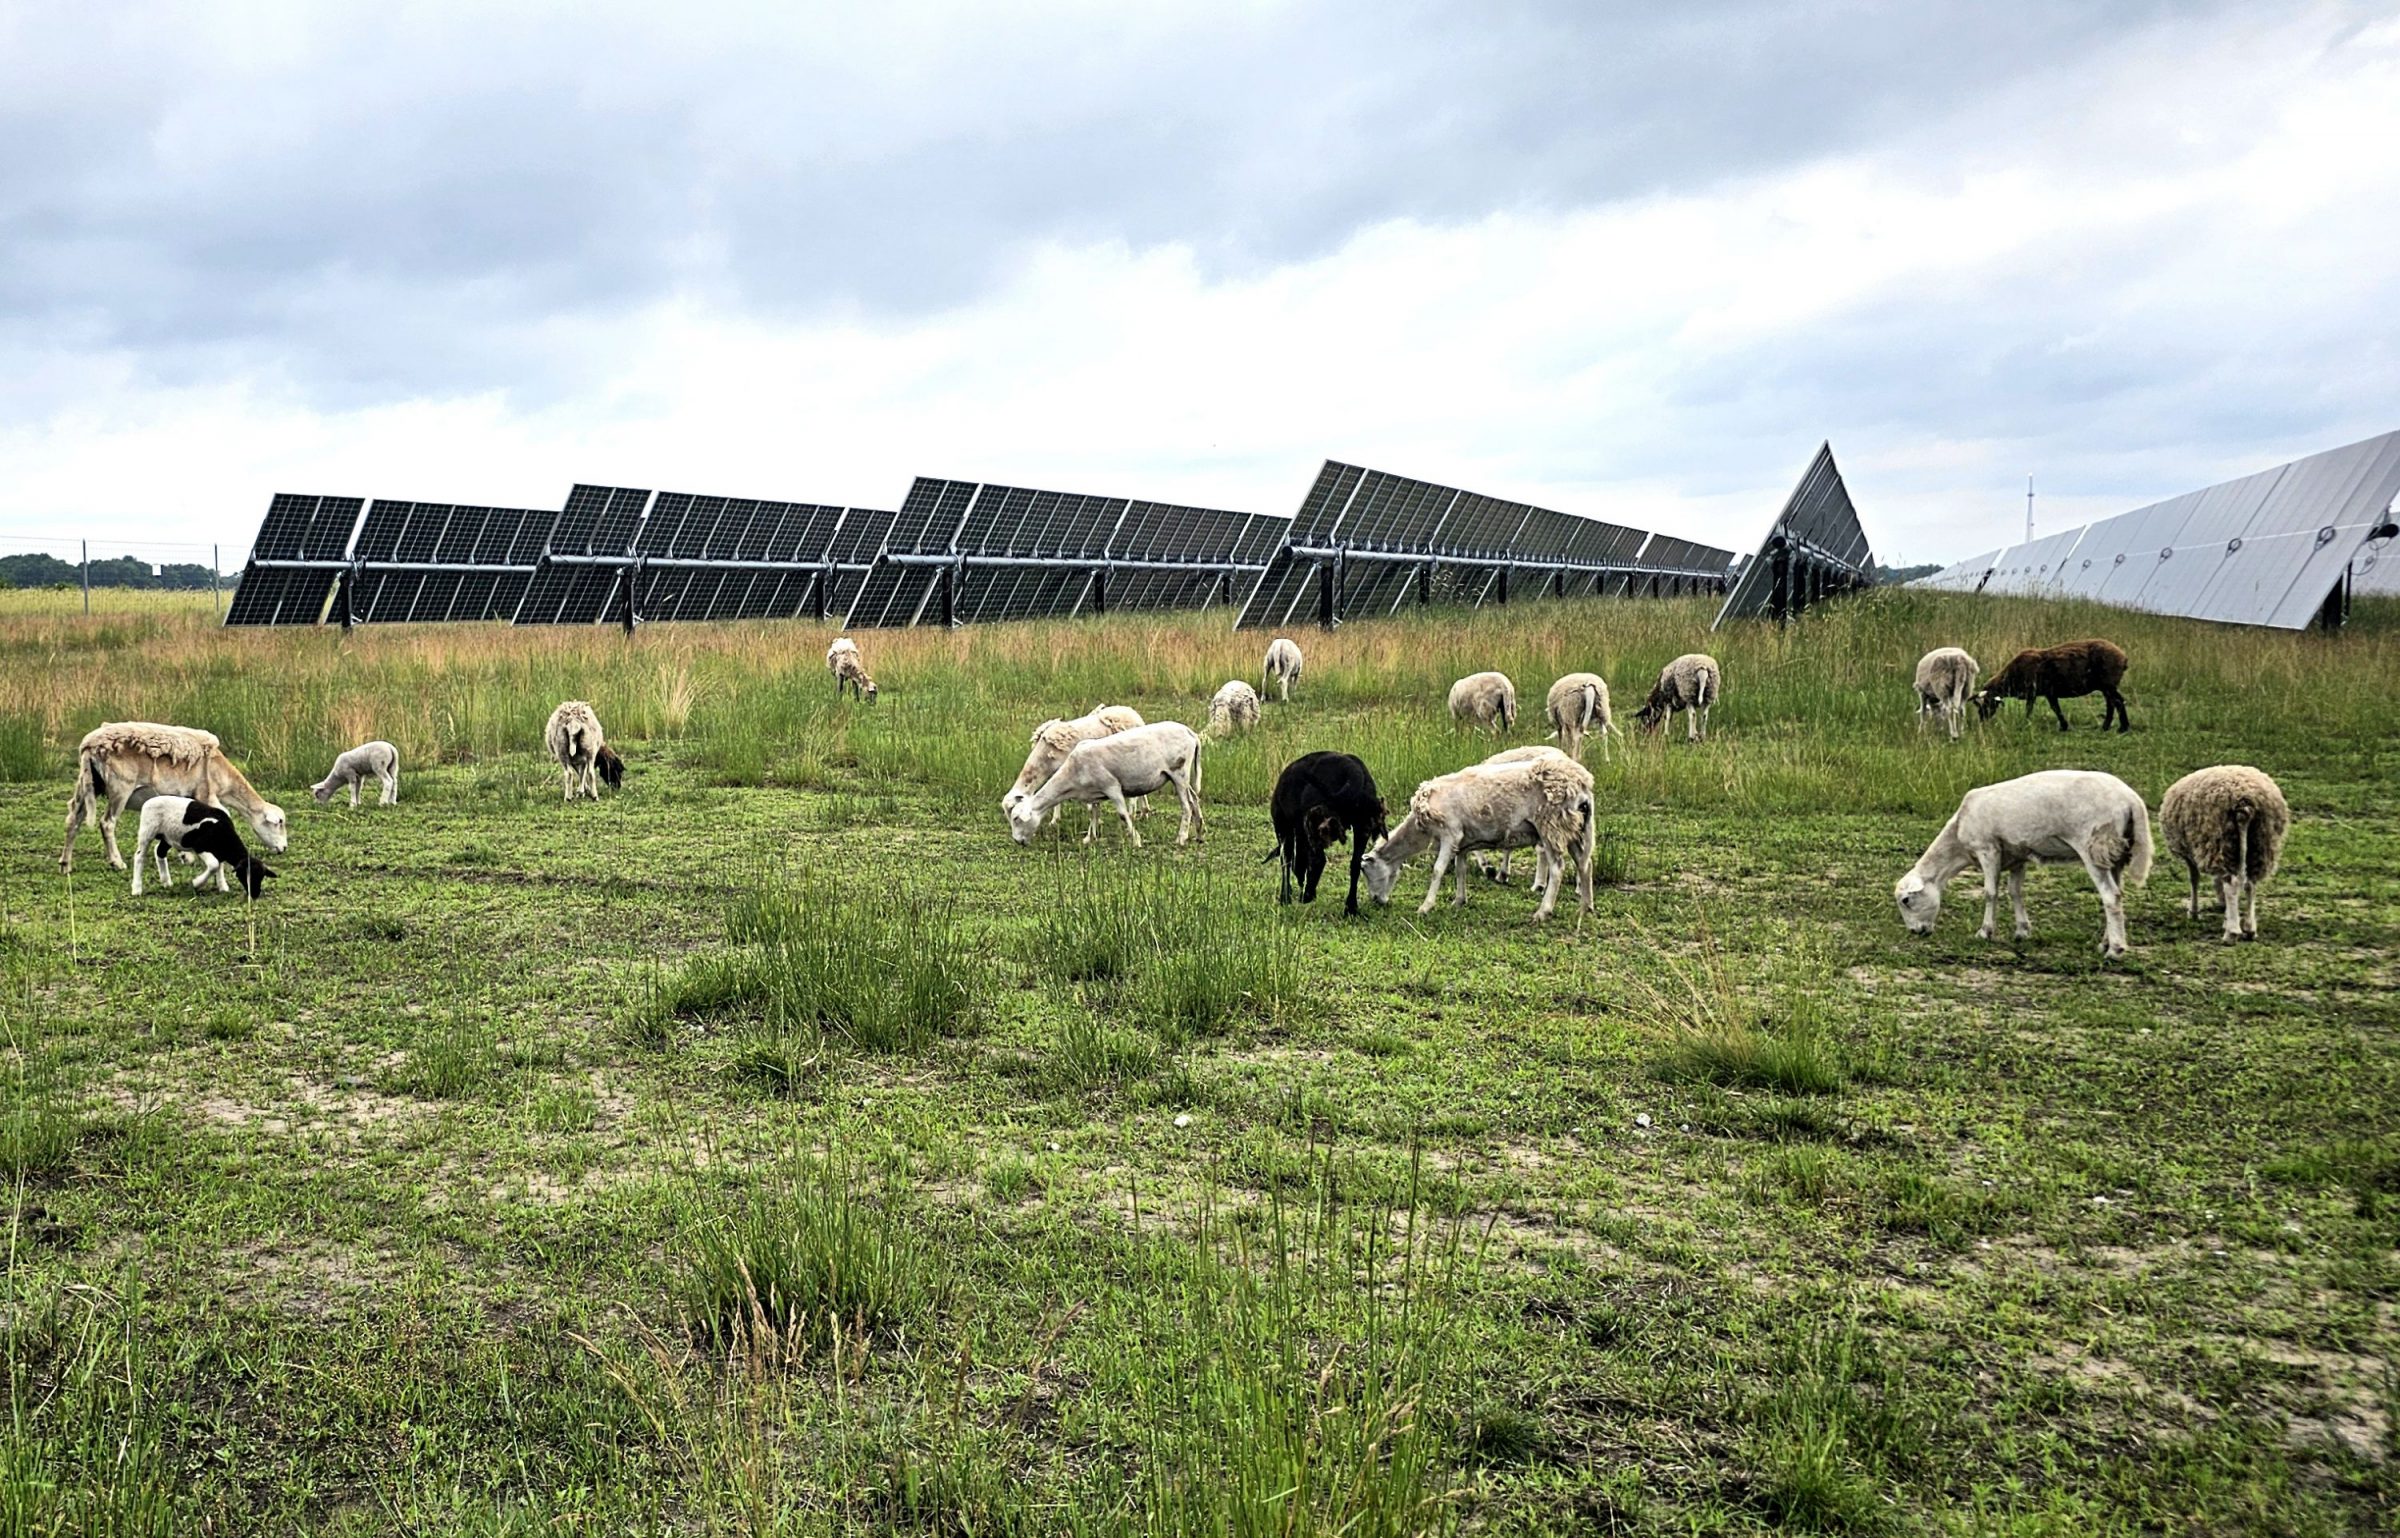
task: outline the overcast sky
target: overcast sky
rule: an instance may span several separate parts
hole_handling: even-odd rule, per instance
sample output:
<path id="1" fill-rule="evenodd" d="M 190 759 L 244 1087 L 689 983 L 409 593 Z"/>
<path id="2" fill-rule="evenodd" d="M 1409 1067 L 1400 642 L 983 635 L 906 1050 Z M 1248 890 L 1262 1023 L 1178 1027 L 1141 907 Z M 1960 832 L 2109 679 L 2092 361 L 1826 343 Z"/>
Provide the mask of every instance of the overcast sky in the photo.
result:
<path id="1" fill-rule="evenodd" d="M 274 490 L 557 506 L 573 480 L 892 507 L 918 472 L 1288 512 L 1330 456 L 1747 549 L 1826 437 L 1886 561 L 1961 558 L 2019 531 L 2029 470 L 2051 529 L 2400 425 L 2400 24 L 2389 5 L 1532 3 L 840 5 L 119 5 L 0 2 L 0 531 L 247 542 Z"/>

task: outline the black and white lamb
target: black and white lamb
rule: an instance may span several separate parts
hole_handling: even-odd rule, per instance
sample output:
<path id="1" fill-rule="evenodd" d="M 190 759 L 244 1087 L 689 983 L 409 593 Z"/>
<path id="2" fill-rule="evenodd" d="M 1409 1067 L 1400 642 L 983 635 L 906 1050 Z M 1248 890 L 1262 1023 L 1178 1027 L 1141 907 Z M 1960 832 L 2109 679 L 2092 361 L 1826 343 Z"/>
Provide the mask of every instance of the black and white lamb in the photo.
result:
<path id="1" fill-rule="evenodd" d="M 1331 751 L 1315 751 L 1295 760 L 1283 769 L 1272 794 L 1271 813 L 1282 869 L 1279 902 L 1290 903 L 1297 876 L 1300 902 L 1313 903 L 1326 862 L 1326 851 L 1347 837 L 1351 840 L 1350 881 L 1345 910 L 1350 916 L 1358 913 L 1358 890 L 1363 859 L 1371 844 L 1387 836 L 1387 811 L 1370 771 L 1358 757 Z"/>
<path id="2" fill-rule="evenodd" d="M 203 867 L 191 885 L 198 891 L 214 875 L 219 892 L 229 891 L 225 872 L 232 870 L 250 900 L 260 896 L 264 881 L 277 874 L 249 853 L 231 817 L 224 810 L 186 796 L 155 796 L 143 805 L 132 866 L 131 893 L 137 897 L 144 893 L 144 872 L 150 856 L 155 855 L 160 883 L 169 882 L 168 850 L 173 849 L 198 857 Z"/>
<path id="3" fill-rule="evenodd" d="M 599 783 L 604 782 L 612 789 L 621 788 L 624 769 L 623 762 L 605 743 L 603 729 L 592 707 L 582 700 L 568 700 L 556 707 L 545 727 L 545 745 L 562 768 L 564 799 L 571 801 L 580 793 L 599 800 Z"/>

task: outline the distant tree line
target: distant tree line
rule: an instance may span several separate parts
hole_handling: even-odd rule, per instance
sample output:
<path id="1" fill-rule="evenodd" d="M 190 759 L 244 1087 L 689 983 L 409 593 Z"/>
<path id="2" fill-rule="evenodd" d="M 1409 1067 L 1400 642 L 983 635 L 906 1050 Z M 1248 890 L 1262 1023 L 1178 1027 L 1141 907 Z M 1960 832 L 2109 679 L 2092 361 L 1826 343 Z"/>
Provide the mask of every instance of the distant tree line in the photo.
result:
<path id="1" fill-rule="evenodd" d="M 1930 563 L 1920 565 L 1878 568 L 1878 582 L 1883 585 L 1903 584 L 1932 574 L 1943 569 L 1940 563 Z"/>
<path id="2" fill-rule="evenodd" d="M 157 566 L 129 556 L 90 562 L 91 586 L 163 590 L 208 590 L 212 584 L 209 566 L 199 563 L 169 563 Z M 0 587 L 31 588 L 83 585 L 83 566 L 43 553 L 0 555 Z M 222 580 L 223 587 L 234 587 L 237 574 L 227 574 Z"/>

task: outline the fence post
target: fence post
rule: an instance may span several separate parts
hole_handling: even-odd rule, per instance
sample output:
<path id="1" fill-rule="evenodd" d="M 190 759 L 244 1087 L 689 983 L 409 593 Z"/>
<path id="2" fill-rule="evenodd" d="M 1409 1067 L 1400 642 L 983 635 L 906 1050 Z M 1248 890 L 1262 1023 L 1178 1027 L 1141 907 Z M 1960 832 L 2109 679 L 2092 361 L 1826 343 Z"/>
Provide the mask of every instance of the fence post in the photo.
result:
<path id="1" fill-rule="evenodd" d="M 221 554 L 219 546 L 212 544 L 211 574 L 212 602 L 215 608 L 217 619 L 221 622 L 223 618 L 223 607 L 220 572 L 221 562 Z"/>
<path id="2" fill-rule="evenodd" d="M 87 618 L 90 612 L 90 589 L 88 540 L 81 541 L 81 556 L 83 612 Z"/>

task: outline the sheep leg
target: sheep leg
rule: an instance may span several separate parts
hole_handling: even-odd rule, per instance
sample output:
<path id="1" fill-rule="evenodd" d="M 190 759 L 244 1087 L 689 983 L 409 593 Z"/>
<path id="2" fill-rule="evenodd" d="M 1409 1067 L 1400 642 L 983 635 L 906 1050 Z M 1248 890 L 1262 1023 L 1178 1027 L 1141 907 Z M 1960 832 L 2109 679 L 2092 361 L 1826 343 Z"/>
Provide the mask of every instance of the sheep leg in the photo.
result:
<path id="1" fill-rule="evenodd" d="M 1537 844 L 1537 881 L 1542 870 L 1550 871 L 1552 878 L 1542 890 L 1541 899 L 1532 917 L 1537 922 L 1544 921 L 1553 914 L 1559 892 L 1564 884 L 1561 874 L 1565 868 L 1563 860 L 1547 840 Z"/>
<path id="2" fill-rule="evenodd" d="M 1293 881 L 1292 850 L 1288 842 L 1279 845 L 1278 852 L 1281 862 L 1281 876 L 1278 900 L 1280 904 L 1287 905 L 1291 904 Z"/>
<path id="3" fill-rule="evenodd" d="M 2243 939 L 2241 919 L 2245 883 L 2245 877 L 2238 875 L 2230 875 L 2218 878 L 2219 892 L 2224 911 L 2224 923 L 2222 939 L 2229 942 Z"/>
<path id="4" fill-rule="evenodd" d="M 1426 896 L 1418 910 L 1420 915 L 1430 913 L 1436 905 L 1446 871 L 1454 856 L 1455 844 L 1446 838 L 1437 843 L 1431 882 Z"/>
<path id="5" fill-rule="evenodd" d="M 1349 889 L 1345 907 L 1346 916 L 1358 916 L 1358 888 L 1366 845 L 1366 832 L 1363 826 L 1353 831 L 1350 865 Z"/>
<path id="6" fill-rule="evenodd" d="M 126 866 L 121 853 L 116 831 L 117 824 L 131 796 L 131 788 L 118 792 L 112 792 L 104 808 L 100 824 L 107 856 L 112 867 L 121 870 Z"/>
<path id="7" fill-rule="evenodd" d="M 2255 878 L 2245 876 L 2243 885 L 2247 895 L 2248 913 L 2242 928 L 2242 939 L 2254 941 L 2257 937 L 2257 912 L 2259 881 Z"/>
<path id="8" fill-rule="evenodd" d="M 1978 855 L 1983 878 L 1984 912 L 1977 938 L 1988 941 L 1994 937 L 1996 920 L 1996 906 L 1999 883 L 1999 862 L 1997 852 L 1991 851 Z"/>
<path id="9" fill-rule="evenodd" d="M 143 877 L 151 846 L 146 840 L 137 839 L 137 845 L 134 855 L 131 882 L 131 895 L 139 897 L 144 892 Z M 158 847 L 159 879 L 163 884 L 168 878 L 163 840 Z"/>
<path id="10" fill-rule="evenodd" d="M 2106 702 L 2116 715 L 2119 733 L 2130 732 L 2130 719 L 2124 698 L 2112 688 L 2106 692 Z"/>
<path id="11" fill-rule="evenodd" d="M 1087 846 L 1096 842 L 1100 821 L 1099 802 L 1087 803 L 1088 821 L 1086 834 L 1081 842 Z"/>
<path id="12" fill-rule="evenodd" d="M 396 804 L 398 793 L 398 776 L 396 768 L 382 776 L 382 791 L 378 804 L 386 806 Z"/>
<path id="13" fill-rule="evenodd" d="M 2059 729 L 2063 733 L 2069 730 L 2069 723 L 2063 712 L 2060 700 L 2056 694 L 2043 696 L 2050 705 L 2057 719 Z"/>
<path id="14" fill-rule="evenodd" d="M 2122 905 L 2122 889 L 2116 875 L 2091 864 L 2087 858 L 2086 867 L 2100 896 L 2104 913 L 2103 955 L 2112 959 L 2122 957 L 2127 949 L 2126 923 Z"/>
<path id="15" fill-rule="evenodd" d="M 1204 821 L 1197 793 L 1189 779 L 1170 770 L 1169 777 L 1178 794 L 1181 813 L 1177 841 L 1178 847 L 1204 839 Z"/>
<path id="16" fill-rule="evenodd" d="M 1138 848 L 1142 846 L 1142 841 L 1126 806 L 1126 799 L 1121 789 L 1112 783 L 1105 787 L 1107 798 L 1117 811 L 1123 821 L 1133 847 Z M 1097 813 L 1095 808 L 1095 833 L 1097 824 Z"/>
<path id="17" fill-rule="evenodd" d="M 2187 903 L 2187 917 L 2196 921 L 2198 916 L 2199 888 L 2199 869 L 2195 861 L 2186 858 L 2189 887 L 2189 895 Z"/>
<path id="18" fill-rule="evenodd" d="M 574 798 L 576 783 L 576 775 L 573 768 L 562 768 L 562 799 L 569 802 Z"/>
<path id="19" fill-rule="evenodd" d="M 2021 866 L 2008 872 L 2008 882 L 2014 925 L 2012 938 L 2021 941 L 2029 938 L 2031 933 L 2030 922 L 2024 899 L 2024 870 Z"/>

